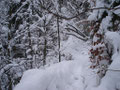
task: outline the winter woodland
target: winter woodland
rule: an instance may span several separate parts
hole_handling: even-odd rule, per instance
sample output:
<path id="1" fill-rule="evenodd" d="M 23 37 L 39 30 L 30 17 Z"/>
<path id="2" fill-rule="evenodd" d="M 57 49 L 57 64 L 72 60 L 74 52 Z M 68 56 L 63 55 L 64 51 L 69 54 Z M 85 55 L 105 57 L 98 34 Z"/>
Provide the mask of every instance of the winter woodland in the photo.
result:
<path id="1" fill-rule="evenodd" d="M 120 0 L 0 0 L 0 90 L 120 90 Z"/>

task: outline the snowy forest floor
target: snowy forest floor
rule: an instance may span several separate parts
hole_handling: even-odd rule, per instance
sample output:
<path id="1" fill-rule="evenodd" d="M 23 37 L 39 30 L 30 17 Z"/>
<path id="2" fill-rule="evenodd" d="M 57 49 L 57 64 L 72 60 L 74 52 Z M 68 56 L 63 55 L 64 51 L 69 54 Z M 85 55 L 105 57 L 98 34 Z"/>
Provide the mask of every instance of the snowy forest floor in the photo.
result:
<path id="1" fill-rule="evenodd" d="M 95 84 L 97 83 L 95 82 L 94 84 L 95 77 L 93 73 L 89 68 L 90 64 L 89 60 L 89 56 L 88 54 L 90 46 L 88 42 L 86 43 L 71 36 L 68 40 L 67 42 L 62 42 L 63 44 L 62 48 L 64 49 L 65 48 L 64 52 L 69 52 L 72 56 L 73 60 L 69 61 L 63 61 L 59 63 L 51 65 L 51 66 L 39 69 L 34 69 L 26 71 L 23 76 L 20 82 L 15 88 L 14 90 L 86 90 Z M 92 79 L 92 83 L 91 81 Z"/>

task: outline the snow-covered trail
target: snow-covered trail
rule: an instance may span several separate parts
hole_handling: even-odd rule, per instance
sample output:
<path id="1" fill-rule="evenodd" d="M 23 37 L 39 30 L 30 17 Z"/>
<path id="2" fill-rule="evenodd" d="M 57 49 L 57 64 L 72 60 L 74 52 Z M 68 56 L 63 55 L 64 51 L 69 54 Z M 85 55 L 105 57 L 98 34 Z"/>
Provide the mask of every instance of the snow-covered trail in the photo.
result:
<path id="1" fill-rule="evenodd" d="M 86 69 L 89 63 L 88 46 L 85 42 L 84 44 L 83 42 L 72 37 L 64 44 L 66 44 L 63 48 L 69 44 L 70 45 L 66 48 L 65 52 L 69 52 L 73 57 L 74 60 L 70 61 L 63 61 L 60 63 L 58 63 L 44 69 L 34 69 L 26 71 L 23 76 L 20 82 L 15 88 L 14 90 L 85 90 L 86 86 L 85 75 Z"/>

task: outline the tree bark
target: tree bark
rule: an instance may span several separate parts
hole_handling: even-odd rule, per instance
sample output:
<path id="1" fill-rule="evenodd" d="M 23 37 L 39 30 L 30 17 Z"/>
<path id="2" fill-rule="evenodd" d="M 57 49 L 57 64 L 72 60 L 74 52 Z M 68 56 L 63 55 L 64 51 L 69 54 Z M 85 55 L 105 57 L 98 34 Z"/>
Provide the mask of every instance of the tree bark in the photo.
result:
<path id="1" fill-rule="evenodd" d="M 61 58 L 60 47 L 60 34 L 59 21 L 59 17 L 57 17 L 57 24 L 58 36 L 58 48 L 59 58 L 59 62 L 61 62 Z"/>
<path id="2" fill-rule="evenodd" d="M 45 30 L 44 35 L 44 40 L 45 38 L 44 44 L 44 48 L 43 55 L 44 53 L 43 61 L 43 65 L 46 65 L 46 61 L 47 51 L 47 45 L 46 32 L 46 24 L 45 26 L 46 20 L 44 20 L 44 32 Z"/>

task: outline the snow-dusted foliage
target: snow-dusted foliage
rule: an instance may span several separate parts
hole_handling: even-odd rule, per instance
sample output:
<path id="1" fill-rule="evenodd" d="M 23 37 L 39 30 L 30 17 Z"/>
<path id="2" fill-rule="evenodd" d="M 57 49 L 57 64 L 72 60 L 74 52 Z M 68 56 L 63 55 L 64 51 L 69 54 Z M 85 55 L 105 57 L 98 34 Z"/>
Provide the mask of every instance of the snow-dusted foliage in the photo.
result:
<path id="1" fill-rule="evenodd" d="M 100 76 L 101 77 L 103 77 L 104 76 L 106 71 L 108 67 L 111 63 L 112 58 L 111 58 L 113 54 L 114 53 L 110 53 L 112 52 L 115 52 L 112 50 L 111 52 L 109 51 L 110 49 L 111 48 L 107 46 L 110 46 L 110 43 L 105 42 L 105 35 L 108 31 L 112 31 L 114 32 L 119 31 L 119 24 L 120 20 L 119 13 L 115 13 L 116 9 L 117 11 L 116 7 L 119 7 L 120 3 L 120 1 L 118 0 L 96 0 L 95 5 L 93 8 L 93 12 L 91 14 L 88 18 L 88 20 L 92 21 L 91 32 L 91 37 L 93 38 L 92 41 L 92 49 L 90 50 L 91 54 L 91 57 L 90 58 L 92 63 L 91 68 L 96 68 L 98 69 L 97 72 Z"/>
<path id="2" fill-rule="evenodd" d="M 120 66 L 119 60 L 120 56 L 120 44 L 119 40 L 120 36 L 120 0 L 0 0 L 0 90 L 120 90 L 119 84 Z M 84 43 L 90 39 L 93 43 Z M 93 47 L 89 51 L 88 49 L 89 45 Z M 91 55 L 89 59 L 88 53 Z"/>
<path id="3" fill-rule="evenodd" d="M 109 53 L 112 53 L 112 58 L 111 56 L 112 62 L 107 70 L 106 74 L 105 75 L 101 81 L 100 85 L 97 87 L 92 88 L 91 90 L 119 90 L 120 88 L 120 77 L 119 79 L 120 73 L 120 40 L 119 42 L 120 34 L 118 32 L 114 32 L 108 31 L 107 33 L 106 31 L 105 37 L 106 43 L 109 45 L 108 50 L 109 48 Z"/>

